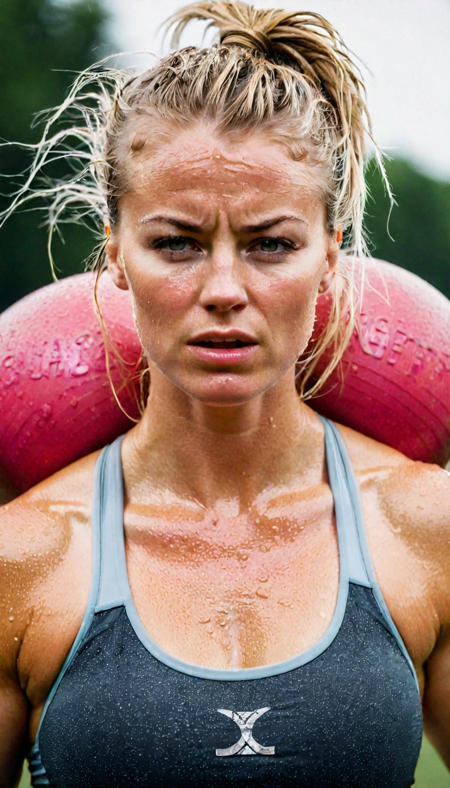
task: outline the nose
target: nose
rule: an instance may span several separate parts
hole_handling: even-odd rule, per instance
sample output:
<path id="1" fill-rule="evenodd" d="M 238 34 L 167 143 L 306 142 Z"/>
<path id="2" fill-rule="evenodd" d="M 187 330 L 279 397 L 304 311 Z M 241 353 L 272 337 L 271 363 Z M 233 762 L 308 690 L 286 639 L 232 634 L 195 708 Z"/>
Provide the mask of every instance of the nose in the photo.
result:
<path id="1" fill-rule="evenodd" d="M 208 261 L 204 280 L 202 286 L 200 298 L 201 305 L 209 311 L 225 312 L 231 310 L 242 310 L 248 303 L 248 297 L 244 280 L 243 263 L 230 251 L 222 250 L 213 255 Z"/>

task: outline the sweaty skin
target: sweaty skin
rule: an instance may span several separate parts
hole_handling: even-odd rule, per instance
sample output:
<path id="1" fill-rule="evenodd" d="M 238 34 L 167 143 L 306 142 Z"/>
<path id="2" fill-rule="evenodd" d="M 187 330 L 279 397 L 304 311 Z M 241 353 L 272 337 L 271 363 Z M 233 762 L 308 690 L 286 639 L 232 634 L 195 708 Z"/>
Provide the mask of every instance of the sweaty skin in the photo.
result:
<path id="1" fill-rule="evenodd" d="M 127 158 L 126 191 L 119 201 L 120 221 L 112 230 L 108 253 L 110 274 L 119 287 L 131 290 L 137 327 L 149 363 L 151 378 L 149 401 L 141 421 L 125 436 L 122 448 L 125 489 L 124 520 L 128 571 L 132 593 L 143 625 L 161 647 L 182 660 L 209 667 L 230 668 L 264 665 L 290 658 L 317 642 L 329 625 L 337 598 L 339 566 L 332 498 L 324 464 L 323 427 L 314 412 L 298 398 L 295 387 L 295 361 L 310 337 L 319 285 L 330 285 L 339 252 L 336 238 L 328 232 L 321 194 L 321 174 L 311 162 L 293 162 L 280 145 L 255 132 L 237 142 L 216 136 L 206 124 L 174 136 L 155 151 L 147 143 Z M 88 598 L 90 578 L 90 511 L 94 468 L 97 452 L 70 465 L 2 508 L 0 667 L 0 771 L 11 786 L 30 742 L 34 740 L 43 704 L 77 633 Z M 371 556 L 385 600 L 415 665 L 421 687 L 428 733 L 450 768 L 450 531 L 448 514 L 449 478 L 439 467 L 412 462 L 394 450 L 342 426 L 341 430 L 360 489 Z M 237 328 L 251 335 L 257 346 L 251 357 L 236 364 L 216 364 L 198 358 L 188 344 L 201 330 Z M 292 216 L 264 230 L 249 227 L 281 217 Z M 168 219 L 191 227 L 177 228 Z"/>

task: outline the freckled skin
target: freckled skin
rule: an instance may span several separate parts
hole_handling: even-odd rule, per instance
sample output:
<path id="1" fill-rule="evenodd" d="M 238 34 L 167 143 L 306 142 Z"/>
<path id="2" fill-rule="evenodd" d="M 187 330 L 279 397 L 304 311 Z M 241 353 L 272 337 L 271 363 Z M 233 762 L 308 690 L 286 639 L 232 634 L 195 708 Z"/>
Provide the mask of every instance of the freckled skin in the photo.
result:
<path id="1" fill-rule="evenodd" d="M 303 162 L 292 162 L 280 146 L 255 133 L 236 144 L 213 135 L 207 126 L 191 129 L 154 151 L 145 144 L 128 161 L 128 190 L 120 201 L 120 222 L 111 235 L 108 267 L 117 286 L 131 289 L 137 325 L 151 371 L 150 397 L 143 418 L 124 438 L 122 449 L 125 489 L 125 537 L 130 587 L 143 625 L 162 648 L 185 661 L 216 668 L 249 667 L 285 660 L 314 644 L 327 629 L 337 599 L 339 564 L 332 500 L 325 467 L 322 426 L 313 411 L 298 399 L 295 388 L 295 360 L 311 335 L 318 285 L 329 282 L 337 259 L 338 245 L 326 230 L 317 169 Z M 2 509 L 0 538 L 0 694 L 5 713 L 0 718 L 0 771 L 12 782 L 28 744 L 34 740 L 42 707 L 80 626 L 90 590 L 90 512 L 94 467 L 98 452 L 69 465 Z M 450 687 L 448 677 L 450 645 L 450 531 L 448 519 L 449 478 L 441 469 L 408 460 L 399 453 L 349 429 L 341 429 L 360 488 L 372 561 L 387 604 L 415 665 L 423 693 L 426 722 L 432 739 L 450 767 Z M 191 355 L 186 344 L 195 333 L 215 327 L 237 327 L 255 336 L 259 348 L 247 363 L 212 367 Z M 188 252 L 175 259 L 151 244 L 170 235 L 189 237 Z M 301 216 L 304 222 L 285 222 L 256 234 L 242 228 L 281 214 Z M 190 233 L 162 223 L 138 222 L 155 213 L 202 226 Z M 261 238 L 281 238 L 295 245 L 288 254 L 270 257 Z"/>

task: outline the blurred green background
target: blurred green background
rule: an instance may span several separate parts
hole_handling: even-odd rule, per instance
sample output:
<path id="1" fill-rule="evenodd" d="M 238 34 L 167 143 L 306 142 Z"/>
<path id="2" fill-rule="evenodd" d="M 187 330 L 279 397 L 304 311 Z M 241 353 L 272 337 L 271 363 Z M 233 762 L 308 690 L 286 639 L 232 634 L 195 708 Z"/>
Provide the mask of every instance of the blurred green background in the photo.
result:
<path id="1" fill-rule="evenodd" d="M 0 48 L 1 96 L 0 138 L 4 141 L 36 142 L 40 135 L 40 128 L 31 128 L 33 115 L 43 109 L 60 103 L 67 91 L 75 72 L 121 48 L 110 39 L 109 10 L 100 0 L 80 0 L 64 3 L 48 0 L 0 0 L 0 28 L 2 32 L 2 44 Z M 405 159 L 391 159 L 385 165 L 398 206 L 393 208 L 387 233 L 389 203 L 381 179 L 374 166 L 370 165 L 367 174 L 370 193 L 366 223 L 372 242 L 372 254 L 409 269 L 450 297 L 450 272 L 448 262 L 450 243 L 450 183 L 436 180 L 420 171 Z M 46 248 L 46 232 L 42 210 L 18 213 L 7 222 L 0 234 L 0 311 L 29 292 L 50 282 L 51 277 Z M 61 276 L 80 272 L 94 244 L 93 239 L 85 229 L 66 225 L 64 242 L 55 240 L 54 256 Z M 0 148 L 0 171 L 3 175 L 0 188 L 0 210 L 5 208 L 19 173 L 29 165 L 30 159 L 22 148 L 7 145 Z M 450 785 L 450 775 L 429 743 L 425 739 L 416 776 L 417 788 L 443 788 Z M 19 786 L 30 786 L 26 766 Z M 52 173 L 58 177 L 58 164 Z"/>
<path id="2" fill-rule="evenodd" d="M 1 100 L 0 137 L 7 141 L 37 142 L 42 127 L 31 128 L 33 115 L 43 109 L 60 104 L 76 72 L 108 54 L 120 50 L 120 44 L 109 40 L 111 7 L 107 0 L 79 0 L 75 2 L 56 0 L 0 0 L 0 28 L 2 32 L 0 96 Z M 386 161 L 386 168 L 398 205 L 393 208 L 387 233 L 389 203 L 377 168 L 369 165 L 367 175 L 370 194 L 367 209 L 366 225 L 372 240 L 372 254 L 407 268 L 422 277 L 450 297 L 450 269 L 448 262 L 450 243 L 450 183 L 438 181 L 417 169 L 403 158 Z M 52 281 L 47 257 L 45 218 L 42 206 L 40 210 L 14 214 L 0 231 L 0 311 L 29 292 Z M 67 223 L 64 228 L 64 243 L 56 237 L 54 244 L 54 257 L 61 276 L 81 272 L 85 259 L 92 250 L 94 238 L 84 229 Z M 17 179 L 11 176 L 24 170 L 31 163 L 28 153 L 17 146 L 0 147 L 0 173 L 5 174 L 0 184 L 0 191 L 5 195 L 11 192 Z M 66 168 L 55 165 L 51 176 L 63 176 Z M 0 211 L 8 204 L 7 196 L 0 196 Z"/>

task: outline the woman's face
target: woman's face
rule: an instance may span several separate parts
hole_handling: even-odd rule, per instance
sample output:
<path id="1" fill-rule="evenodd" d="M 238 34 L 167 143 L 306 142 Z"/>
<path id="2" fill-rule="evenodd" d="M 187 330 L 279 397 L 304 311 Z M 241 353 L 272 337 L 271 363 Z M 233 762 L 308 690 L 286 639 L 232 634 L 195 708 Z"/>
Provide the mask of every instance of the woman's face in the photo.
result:
<path id="1" fill-rule="evenodd" d="M 159 145 L 150 144 L 129 155 L 126 170 L 128 190 L 119 200 L 119 221 L 112 233 L 108 247 L 108 267 L 117 286 L 131 291 L 137 329 L 152 372 L 152 385 L 159 373 L 181 391 L 205 403 L 222 405 L 243 403 L 275 386 L 288 374 L 294 379 L 294 363 L 307 344 L 313 328 L 316 298 L 319 286 L 336 264 L 338 245 L 326 230 L 325 211 L 321 195 L 322 175 L 316 166 L 291 160 L 281 145 L 271 140 L 262 130 L 241 136 L 240 142 L 217 135 L 209 124 L 199 123 Z"/>

